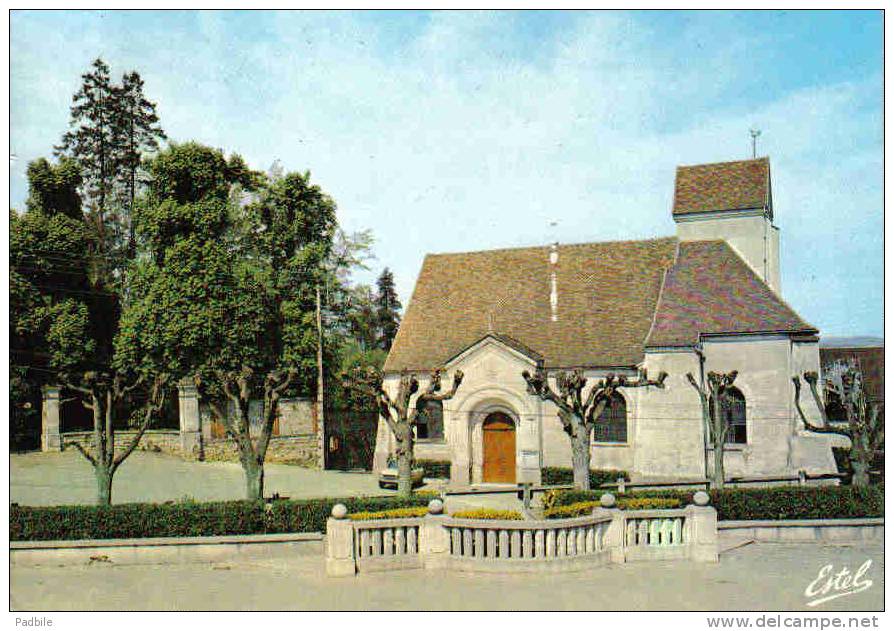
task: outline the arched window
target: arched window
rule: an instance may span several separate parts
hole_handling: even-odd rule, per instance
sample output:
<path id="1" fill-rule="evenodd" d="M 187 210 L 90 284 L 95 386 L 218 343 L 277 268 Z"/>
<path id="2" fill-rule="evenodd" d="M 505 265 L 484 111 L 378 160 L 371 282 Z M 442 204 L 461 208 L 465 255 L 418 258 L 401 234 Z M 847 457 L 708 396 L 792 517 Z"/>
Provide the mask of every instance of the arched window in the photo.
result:
<path id="1" fill-rule="evenodd" d="M 442 440 L 444 435 L 443 430 L 443 402 L 435 400 L 433 401 L 427 401 L 425 407 L 418 415 L 416 421 L 416 435 L 417 439 Z"/>
<path id="2" fill-rule="evenodd" d="M 616 391 L 612 395 L 610 402 L 604 409 L 596 421 L 593 438 L 594 442 L 604 442 L 627 443 L 627 418 L 626 401 L 620 393 Z"/>
<path id="3" fill-rule="evenodd" d="M 721 403 L 722 407 L 722 415 L 727 425 L 726 444 L 747 444 L 746 417 L 746 401 L 744 396 L 741 391 L 734 387 L 727 389 L 726 395 Z M 714 399 L 712 395 L 710 399 L 710 416 L 713 423 L 714 415 Z"/>

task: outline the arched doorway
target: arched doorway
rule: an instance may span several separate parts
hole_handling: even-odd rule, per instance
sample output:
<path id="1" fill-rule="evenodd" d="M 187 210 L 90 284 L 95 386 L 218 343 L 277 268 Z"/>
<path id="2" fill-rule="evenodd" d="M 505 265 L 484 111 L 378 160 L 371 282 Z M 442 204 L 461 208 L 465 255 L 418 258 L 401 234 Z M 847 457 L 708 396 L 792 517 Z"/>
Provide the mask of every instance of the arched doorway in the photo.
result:
<path id="1" fill-rule="evenodd" d="M 516 483 L 516 446 L 515 425 L 511 417 L 501 412 L 493 412 L 487 416 L 483 423 L 483 454 L 482 481 L 493 483 Z"/>

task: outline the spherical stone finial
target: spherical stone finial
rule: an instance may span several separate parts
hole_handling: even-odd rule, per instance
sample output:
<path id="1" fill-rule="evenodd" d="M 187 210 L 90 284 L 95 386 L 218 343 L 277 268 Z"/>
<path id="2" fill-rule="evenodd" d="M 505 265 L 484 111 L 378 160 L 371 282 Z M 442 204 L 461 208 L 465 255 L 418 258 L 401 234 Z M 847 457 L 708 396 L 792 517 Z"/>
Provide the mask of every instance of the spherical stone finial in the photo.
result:
<path id="1" fill-rule="evenodd" d="M 602 507 L 607 508 L 611 508 L 615 506 L 616 500 L 615 496 L 611 493 L 604 493 L 600 498 L 600 503 Z"/>
<path id="2" fill-rule="evenodd" d="M 444 507 L 443 501 L 439 499 L 434 499 L 429 502 L 428 506 L 428 510 L 429 514 L 435 515 L 439 515 L 443 513 Z"/>
<path id="3" fill-rule="evenodd" d="M 705 506 L 709 504 L 710 500 L 710 496 L 706 492 L 702 491 L 699 491 L 694 494 L 693 499 L 694 503 L 699 506 Z"/>
<path id="4" fill-rule="evenodd" d="M 347 508 L 344 504 L 338 503 L 333 506 L 331 512 L 332 517 L 336 519 L 344 519 L 347 514 Z"/>

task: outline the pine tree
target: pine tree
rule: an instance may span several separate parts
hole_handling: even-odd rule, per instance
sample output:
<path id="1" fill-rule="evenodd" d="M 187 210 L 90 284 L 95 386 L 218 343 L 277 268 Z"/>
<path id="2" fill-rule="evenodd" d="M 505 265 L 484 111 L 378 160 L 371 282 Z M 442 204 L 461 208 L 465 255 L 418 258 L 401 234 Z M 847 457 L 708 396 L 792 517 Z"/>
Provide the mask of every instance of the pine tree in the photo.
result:
<path id="1" fill-rule="evenodd" d="M 125 73 L 120 84 L 112 83 L 108 65 L 98 58 L 92 64 L 91 71 L 83 75 L 81 88 L 74 94 L 70 114 L 70 130 L 64 134 L 60 145 L 56 147 L 56 154 L 73 159 L 79 166 L 84 179 L 82 195 L 88 207 L 87 219 L 96 236 L 94 258 L 99 267 L 98 284 L 110 287 L 120 282 L 120 272 L 128 260 L 136 256 L 136 241 L 132 217 L 134 202 L 138 192 L 138 174 L 143 154 L 158 149 L 158 141 L 167 138 L 160 126 L 154 103 L 146 99 L 143 93 L 144 82 L 136 71 Z"/>
<path id="2" fill-rule="evenodd" d="M 393 273 L 386 267 L 377 279 L 376 311 L 379 330 L 381 348 L 387 351 L 390 349 L 400 324 L 400 314 L 401 304 L 398 298 L 394 284 Z"/>
<path id="3" fill-rule="evenodd" d="M 136 243 L 133 216 L 134 203 L 137 193 L 137 174 L 144 153 L 156 151 L 160 140 L 166 139 L 166 135 L 160 126 L 155 104 L 147 99 L 143 92 L 144 82 L 136 71 L 123 74 L 121 86 L 116 89 L 116 103 L 114 123 L 114 133 L 117 146 L 116 178 L 121 188 L 121 193 L 127 225 L 127 259 L 133 259 L 136 253 Z"/>
<path id="4" fill-rule="evenodd" d="M 98 57 L 93 63 L 91 71 L 82 75 L 82 85 L 73 97 L 70 112 L 70 130 L 63 135 L 61 144 L 55 148 L 58 156 L 70 157 L 78 163 L 84 183 L 84 196 L 89 205 L 88 220 L 96 234 L 96 253 L 101 260 L 108 252 L 108 238 L 107 213 L 113 190 L 118 159 L 116 125 L 117 92 L 110 79 L 109 67 Z"/>

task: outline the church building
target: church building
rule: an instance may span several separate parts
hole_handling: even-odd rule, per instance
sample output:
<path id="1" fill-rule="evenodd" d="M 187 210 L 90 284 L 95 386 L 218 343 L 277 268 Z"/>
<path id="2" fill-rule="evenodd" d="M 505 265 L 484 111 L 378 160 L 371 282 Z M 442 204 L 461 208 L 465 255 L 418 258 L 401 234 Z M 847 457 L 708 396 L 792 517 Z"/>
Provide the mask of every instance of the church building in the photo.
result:
<path id="1" fill-rule="evenodd" d="M 552 404 L 528 393 L 521 373 L 541 366 L 547 373 L 580 368 L 592 383 L 608 373 L 636 376 L 642 368 L 652 377 L 666 371 L 665 387 L 622 388 L 600 418 L 591 440 L 591 468 L 626 470 L 634 481 L 703 478 L 714 457 L 706 437 L 699 395 L 687 379 L 688 372 L 701 382 L 709 371 L 738 371 L 732 402 L 725 412 L 730 429 L 724 457 L 727 477 L 791 476 L 802 470 L 815 474 L 836 472 L 829 436 L 805 433 L 795 411 L 792 375 L 820 370 L 819 333 L 783 300 L 780 283 L 779 230 L 775 225 L 769 158 L 677 167 L 672 213 L 677 235 L 646 240 L 586 243 L 427 255 L 385 367 L 385 388 L 395 393 L 401 369 L 416 373 L 423 387 L 431 370 L 443 367 L 446 387 L 457 369 L 466 375 L 455 397 L 431 409 L 417 428 L 416 459 L 449 460 L 451 484 L 540 482 L 542 467 L 571 467 L 571 445 Z M 380 418 L 373 469 L 380 471 L 393 451 L 393 436 Z"/>

